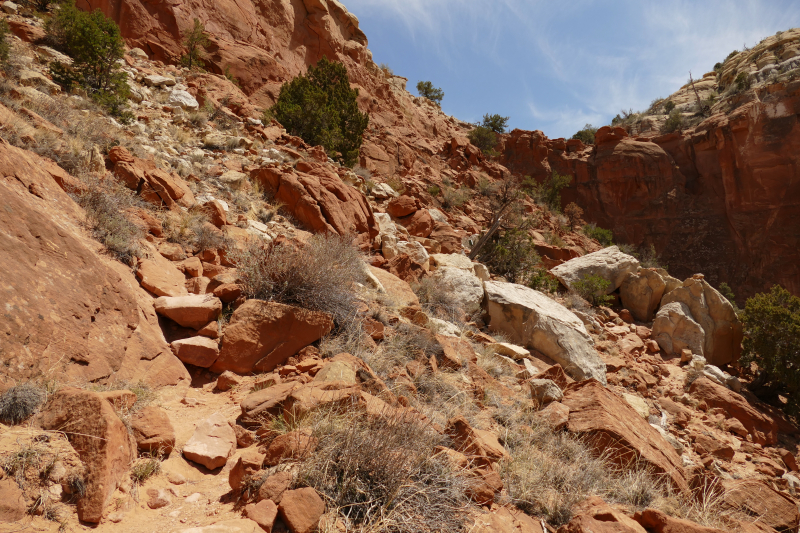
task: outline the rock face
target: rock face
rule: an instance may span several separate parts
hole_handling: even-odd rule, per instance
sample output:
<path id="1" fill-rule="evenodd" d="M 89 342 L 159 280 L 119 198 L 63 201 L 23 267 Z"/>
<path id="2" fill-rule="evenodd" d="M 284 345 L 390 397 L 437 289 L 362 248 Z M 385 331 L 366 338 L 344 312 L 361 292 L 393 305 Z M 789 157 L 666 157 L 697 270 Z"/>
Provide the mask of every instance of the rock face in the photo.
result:
<path id="1" fill-rule="evenodd" d="M 4 283 L 4 312 L 0 317 L 0 352 L 5 363 L 0 371 L 0 381 L 29 379 L 54 370 L 68 380 L 95 381 L 116 372 L 121 379 L 143 380 L 153 385 L 173 384 L 188 377 L 183 365 L 173 356 L 160 331 L 148 297 L 130 273 L 130 269 L 103 256 L 97 243 L 84 237 L 82 210 L 64 192 L 59 184 L 69 186 L 77 181 L 50 161 L 0 142 L 0 193 L 0 269 Z"/>
<path id="2" fill-rule="evenodd" d="M 585 210 L 585 218 L 613 231 L 621 242 L 651 244 L 680 279 L 702 271 L 715 287 L 724 280 L 735 289 L 740 304 L 756 292 L 765 292 L 777 282 L 795 294 L 800 294 L 800 248 L 798 244 L 800 221 L 795 215 L 800 205 L 800 182 L 797 178 L 800 152 L 800 124 L 794 111 L 800 100 L 800 84 L 793 82 L 766 85 L 741 99 L 738 107 L 728 114 L 717 113 L 690 130 L 635 140 L 620 128 L 600 128 L 593 147 L 566 149 L 540 132 L 514 131 L 503 141 L 501 163 L 519 175 L 529 175 L 540 181 L 555 171 L 575 177 L 572 186 L 562 194 L 564 206 L 573 200 Z"/>
<path id="3" fill-rule="evenodd" d="M 219 356 L 211 368 L 212 372 L 220 373 L 229 370 L 237 373 L 244 374 L 254 371 L 269 372 L 301 349 L 327 334 L 333 327 L 332 318 L 328 314 L 277 303 L 254 300 L 249 300 L 235 310 L 224 330 L 223 341 Z"/>
<path id="4" fill-rule="evenodd" d="M 183 448 L 183 453 L 186 458 L 202 465 L 211 470 L 224 466 L 228 458 L 236 448 L 236 436 L 234 430 L 228 423 L 224 415 L 218 412 L 201 422 L 196 428 L 192 436 Z"/>
<path id="5" fill-rule="evenodd" d="M 636 320 L 646 322 L 652 321 L 655 313 L 658 308 L 667 285 L 657 271 L 650 269 L 639 269 L 638 271 L 627 274 L 620 287 L 620 295 L 623 307 L 629 310 Z"/>
<path id="6" fill-rule="evenodd" d="M 588 276 L 599 276 L 610 283 L 605 294 L 609 294 L 620 287 L 628 274 L 636 272 L 640 262 L 635 258 L 621 252 L 618 247 L 612 246 L 596 252 L 572 259 L 552 269 L 551 273 L 568 288 L 572 288 L 572 285 Z"/>
<path id="7" fill-rule="evenodd" d="M 262 185 L 265 189 L 273 192 L 277 200 L 286 204 L 286 208 L 301 222 L 316 232 L 329 232 L 344 235 L 366 233 L 370 241 L 379 233 L 378 227 L 369 204 L 363 194 L 346 184 L 336 175 L 326 168 L 319 165 L 305 173 L 290 169 L 284 171 L 270 166 L 253 172 L 253 179 Z"/>
<path id="8" fill-rule="evenodd" d="M 685 349 L 691 350 L 693 354 L 703 355 L 703 350 L 705 335 L 703 328 L 693 319 L 690 309 L 685 304 L 678 302 L 671 302 L 660 308 L 653 323 L 652 337 L 667 354 L 678 355 Z"/>
<path id="9" fill-rule="evenodd" d="M 489 330 L 505 333 L 512 342 L 538 350 L 560 364 L 564 370 L 577 380 L 593 378 L 604 384 L 606 383 L 605 366 L 593 346 L 593 342 L 580 319 L 567 309 L 539 292 L 521 285 L 498 282 L 485 282 L 486 296 L 485 303 L 490 319 Z"/>
<path id="10" fill-rule="evenodd" d="M 568 431 L 590 437 L 589 444 L 599 452 L 610 454 L 610 458 L 620 464 L 627 464 L 631 461 L 640 460 L 653 468 L 654 472 L 666 475 L 679 491 L 688 491 L 688 486 L 680 458 L 670 444 L 625 401 L 594 381 L 587 381 L 569 386 L 565 392 L 563 402 L 570 410 Z"/>
<path id="11" fill-rule="evenodd" d="M 742 326 L 731 304 L 717 291 L 699 276 L 685 280 L 682 287 L 677 288 L 665 295 L 662 300 L 662 306 L 675 302 L 680 302 L 690 309 L 692 318 L 702 327 L 705 335 L 702 354 L 710 364 L 720 366 L 738 360 L 741 354 L 741 344 L 743 336 Z"/>
<path id="12" fill-rule="evenodd" d="M 85 468 L 86 495 L 78 501 L 78 516 L 83 521 L 97 523 L 101 520 L 105 507 L 118 486 L 128 474 L 129 465 L 135 456 L 131 440 L 125 426 L 116 414 L 112 405 L 98 393 L 72 388 L 62 388 L 50 399 L 35 422 L 44 429 L 62 431 L 78 454 Z"/>

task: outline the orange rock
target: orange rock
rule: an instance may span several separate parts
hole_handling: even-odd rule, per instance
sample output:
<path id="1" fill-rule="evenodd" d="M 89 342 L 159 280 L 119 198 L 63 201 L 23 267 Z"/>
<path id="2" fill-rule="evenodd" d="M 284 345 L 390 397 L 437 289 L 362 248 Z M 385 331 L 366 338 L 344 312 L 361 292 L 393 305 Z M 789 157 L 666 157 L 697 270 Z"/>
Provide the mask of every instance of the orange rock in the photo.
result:
<path id="1" fill-rule="evenodd" d="M 641 512 L 637 512 L 633 518 L 650 532 L 655 533 L 723 533 L 723 530 L 707 527 L 685 520 L 671 517 L 658 510 L 648 508 Z"/>
<path id="2" fill-rule="evenodd" d="M 597 496 L 593 496 L 575 505 L 572 509 L 574 516 L 568 524 L 559 528 L 558 533 L 647 533 L 645 529 L 633 519 L 614 509 Z"/>
<path id="3" fill-rule="evenodd" d="M 183 455 L 189 460 L 200 464 L 211 470 L 224 466 L 232 453 L 236 448 L 236 434 L 222 413 L 217 412 L 198 424 L 192 436 L 183 448 Z"/>
<path id="4" fill-rule="evenodd" d="M 282 519 L 293 533 L 309 533 L 315 530 L 325 509 L 325 504 L 313 488 L 307 487 L 302 489 L 288 490 L 284 493 L 279 507 L 279 511 Z"/>
<path id="5" fill-rule="evenodd" d="M 255 447 L 244 451 L 235 464 L 229 473 L 229 485 L 235 491 L 239 491 L 245 478 L 254 474 L 261 470 L 265 455 L 259 452 Z"/>
<path id="6" fill-rule="evenodd" d="M 394 218 L 405 217 L 414 213 L 418 210 L 417 200 L 413 197 L 408 195 L 404 195 L 391 199 L 386 207 L 386 212 Z"/>
<path id="7" fill-rule="evenodd" d="M 270 372 L 300 350 L 330 332 L 334 323 L 328 314 L 277 303 L 257 300 L 248 300 L 235 310 L 223 334 L 223 342 L 218 359 L 210 369 L 218 373 L 228 370 L 243 374 L 256 370 L 260 372 Z"/>
<path id="8" fill-rule="evenodd" d="M 137 270 L 136 274 L 143 288 L 158 296 L 179 296 L 186 295 L 185 278 L 182 272 L 175 267 L 172 262 L 163 257 L 160 253 L 154 251 L 149 258 L 139 258 L 137 262 Z"/>
<path id="9" fill-rule="evenodd" d="M 50 399 L 36 419 L 36 423 L 44 429 L 57 430 L 65 433 L 70 443 L 78 454 L 85 468 L 86 495 L 78 500 L 78 516 L 80 520 L 92 523 L 98 523 L 115 490 L 127 475 L 129 466 L 135 455 L 130 437 L 125 426 L 116 414 L 112 406 L 97 393 L 68 387 L 61 389 Z"/>
<path id="10" fill-rule="evenodd" d="M 131 427 L 138 449 L 143 451 L 164 453 L 169 456 L 175 444 L 175 432 L 166 411 L 156 406 L 146 406 L 134 414 L 131 421 Z"/>
<path id="11" fill-rule="evenodd" d="M 255 521 L 264 531 L 269 532 L 271 531 L 275 520 L 277 518 L 278 510 L 276 503 L 268 499 L 255 503 L 248 504 L 245 508 L 245 515 L 251 520 Z"/>
<path id="12" fill-rule="evenodd" d="M 674 450 L 653 427 L 648 424 L 626 401 L 614 394 L 595 380 L 588 380 L 566 387 L 562 403 L 570 409 L 568 428 L 571 432 L 591 437 L 587 442 L 600 454 L 604 454 L 611 460 L 624 464 L 636 459 L 653 468 L 654 472 L 666 475 L 677 489 L 687 493 L 689 488 L 684 473 L 681 459 Z"/>
<path id="13" fill-rule="evenodd" d="M 292 472 L 284 471 L 273 474 L 264 481 L 259 489 L 258 496 L 259 500 L 270 500 L 278 504 L 280 503 L 283 493 L 291 487 L 292 479 Z"/>
<path id="14" fill-rule="evenodd" d="M 316 438 L 312 437 L 308 430 L 298 430 L 276 437 L 269 446 L 265 452 L 263 464 L 270 467 L 275 466 L 284 461 L 289 460 L 297 461 L 305 458 L 311 454 L 316 448 L 318 442 Z"/>

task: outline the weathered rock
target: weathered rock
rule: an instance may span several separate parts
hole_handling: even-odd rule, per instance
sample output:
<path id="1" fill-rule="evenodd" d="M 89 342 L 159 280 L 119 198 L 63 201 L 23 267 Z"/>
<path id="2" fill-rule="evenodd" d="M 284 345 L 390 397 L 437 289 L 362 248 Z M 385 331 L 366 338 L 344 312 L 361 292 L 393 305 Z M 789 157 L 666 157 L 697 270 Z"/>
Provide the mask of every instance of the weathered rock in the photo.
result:
<path id="1" fill-rule="evenodd" d="M 521 346 L 509 343 L 500 342 L 498 343 L 491 343 L 487 344 L 487 348 L 492 349 L 495 353 L 509 357 L 515 360 L 521 360 L 530 356 L 530 352 Z"/>
<path id="2" fill-rule="evenodd" d="M 554 401 L 559 402 L 563 399 L 563 394 L 561 388 L 551 380 L 547 379 L 532 379 L 528 381 L 531 393 L 531 398 L 537 403 L 541 405 L 549 403 Z"/>
<path id="3" fill-rule="evenodd" d="M 283 202 L 288 210 L 301 222 L 316 232 L 330 232 L 342 235 L 366 233 L 371 241 L 379 232 L 372 210 L 364 195 L 354 188 L 347 186 L 339 177 L 320 165 L 306 173 L 297 172 L 292 169 L 285 170 L 269 167 L 254 171 L 251 175 L 252 179 L 260 183 L 265 190 L 273 191 L 277 200 Z"/>
<path id="4" fill-rule="evenodd" d="M 172 349 L 175 354 L 182 362 L 203 368 L 207 368 L 214 364 L 219 355 L 219 348 L 216 340 L 203 336 L 196 336 L 188 338 L 174 341 L 171 345 Z"/>
<path id="5" fill-rule="evenodd" d="M 687 520 L 680 519 L 669 516 L 660 511 L 649 508 L 635 514 L 634 519 L 645 528 L 648 532 L 657 533 L 723 533 L 723 530 L 709 527 L 705 527 Z"/>
<path id="6" fill-rule="evenodd" d="M 541 522 L 527 515 L 515 507 L 506 507 L 492 506 L 491 511 L 478 514 L 475 518 L 474 523 L 469 530 L 472 533 L 545 533 L 541 526 Z"/>
<path id="7" fill-rule="evenodd" d="M 693 353 L 702 355 L 705 336 L 704 330 L 693 318 L 688 306 L 679 302 L 673 302 L 662 306 L 659 310 L 653 324 L 652 337 L 667 354 L 680 355 L 683 350 L 689 350 Z"/>
<path id="8" fill-rule="evenodd" d="M 248 504 L 245 508 L 245 515 L 250 519 L 254 521 L 266 532 L 271 532 L 275 519 L 277 518 L 278 510 L 276 503 L 268 499 L 255 503 Z"/>
<path id="9" fill-rule="evenodd" d="M 270 500 L 278 504 L 280 503 L 284 492 L 290 488 L 293 479 L 291 472 L 283 471 L 274 474 L 268 477 L 264 481 L 259 489 L 258 496 L 259 500 Z"/>
<path id="10" fill-rule="evenodd" d="M 459 416 L 449 420 L 445 429 L 445 433 L 452 439 L 454 449 L 471 459 L 480 458 L 484 458 L 492 462 L 498 461 L 504 458 L 508 457 L 508 453 L 500 442 L 496 435 L 490 432 L 471 427 L 464 417 Z"/>
<path id="11" fill-rule="evenodd" d="M 705 333 L 702 354 L 709 363 L 718 366 L 733 362 L 739 359 L 741 352 L 741 342 L 743 337 L 742 326 L 730 302 L 700 277 L 685 280 L 683 287 L 678 288 L 665 295 L 662 300 L 662 306 L 674 302 L 679 302 L 684 304 L 690 309 L 692 318 L 700 325 Z"/>
<path id="12" fill-rule="evenodd" d="M 370 266 L 369 270 L 381 284 L 388 296 L 392 299 L 394 304 L 398 307 L 413 307 L 420 308 L 420 303 L 418 298 L 411 288 L 409 284 L 396 276 L 384 270 Z"/>
<path id="13" fill-rule="evenodd" d="M 294 389 L 283 403 L 283 415 L 286 420 L 290 420 L 296 417 L 303 417 L 307 414 L 319 408 L 347 405 L 361 398 L 359 386 L 342 387 L 344 383 L 311 382 L 311 384 Z"/>
<path id="14" fill-rule="evenodd" d="M 484 296 L 483 282 L 470 271 L 464 269 L 446 266 L 437 268 L 433 276 L 435 283 L 448 292 L 463 310 L 468 313 L 479 308 Z"/>
<path id="15" fill-rule="evenodd" d="M 211 366 L 211 371 L 220 373 L 227 370 L 242 374 L 254 371 L 269 372 L 306 346 L 326 335 L 333 328 L 333 322 L 329 314 L 277 303 L 257 300 L 248 300 L 235 310 L 224 330 L 222 346 L 217 361 Z"/>
<path id="16" fill-rule="evenodd" d="M 279 506 L 279 512 L 283 520 L 290 529 L 292 533 L 309 533 L 315 530 L 325 509 L 325 504 L 313 488 L 307 487 L 302 489 L 288 490 L 284 493 Z"/>
<path id="17" fill-rule="evenodd" d="M 239 491 L 242 485 L 243 480 L 248 476 L 252 476 L 257 472 L 261 470 L 265 455 L 253 447 L 244 451 L 232 468 L 229 473 L 229 485 L 235 491 Z"/>
<path id="18" fill-rule="evenodd" d="M 64 432 L 72 446 L 78 454 L 85 469 L 84 482 L 86 486 L 86 495 L 78 500 L 77 509 L 80 520 L 97 524 L 101 520 L 105 507 L 109 502 L 114 492 L 128 474 L 129 465 L 135 456 L 131 440 L 125 426 L 116 414 L 111 404 L 104 399 L 98 393 L 67 387 L 61 389 L 50 399 L 36 419 L 36 423 L 44 429 Z"/>
<path id="19" fill-rule="evenodd" d="M 574 515 L 568 524 L 559 528 L 558 533 L 647 533 L 645 529 L 634 520 L 623 513 L 614 509 L 598 497 L 594 496 L 575 505 L 572 511 Z"/>
<path id="20" fill-rule="evenodd" d="M 138 449 L 142 451 L 163 453 L 169 455 L 175 445 L 175 433 L 166 411 L 158 406 L 146 406 L 134 414 L 131 420 L 131 427 Z"/>
<path id="21" fill-rule="evenodd" d="M 620 287 L 620 295 L 623 306 L 628 309 L 636 320 L 646 322 L 653 320 L 654 314 L 660 303 L 667 285 L 660 275 L 653 269 L 639 269 L 638 272 L 632 272 L 626 275 Z"/>
<path id="22" fill-rule="evenodd" d="M 536 413 L 536 418 L 554 431 L 558 431 L 564 428 L 568 424 L 569 418 L 569 408 L 563 404 L 558 402 L 552 402 Z"/>
<path id="23" fill-rule="evenodd" d="M 414 213 L 419 209 L 417 201 L 413 196 L 403 195 L 392 199 L 387 203 L 386 212 L 392 217 L 396 218 L 405 217 Z"/>
<path id="24" fill-rule="evenodd" d="M 229 371 L 225 371 L 218 377 L 215 385 L 215 389 L 221 391 L 227 391 L 234 387 L 240 385 L 242 381 L 242 377 L 234 373 Z"/>
<path id="25" fill-rule="evenodd" d="M 148 499 L 147 504 L 150 509 L 157 509 L 165 507 L 172 503 L 171 495 L 167 490 L 163 489 L 151 488 L 147 490 Z"/>
<path id="26" fill-rule="evenodd" d="M 591 380 L 572 385 L 565 391 L 562 403 L 570 409 L 568 428 L 571 432 L 590 437 L 587 442 L 600 454 L 604 454 L 612 460 L 622 465 L 638 460 L 652 468 L 654 472 L 665 475 L 680 492 L 689 491 L 681 460 L 672 447 L 631 407 L 623 400 L 596 382 Z"/>
<path id="27" fill-rule="evenodd" d="M 7 523 L 16 522 L 23 519 L 27 513 L 27 507 L 25 503 L 24 494 L 15 481 L 11 478 L 6 478 L 0 481 L 0 523 Z"/>
<path id="28" fill-rule="evenodd" d="M 413 213 L 404 217 L 398 218 L 397 222 L 403 226 L 407 230 L 409 234 L 418 237 L 426 238 L 430 236 L 432 232 L 434 222 L 427 209 L 420 209 Z"/>
<path id="29" fill-rule="evenodd" d="M 189 92 L 182 90 L 176 90 L 171 91 L 167 100 L 167 105 L 180 107 L 186 110 L 194 110 L 198 109 L 199 105 L 197 101 Z"/>
<path id="30" fill-rule="evenodd" d="M 609 294 L 620 287 L 627 275 L 636 271 L 640 263 L 637 259 L 621 252 L 617 246 L 613 246 L 568 261 L 552 269 L 551 273 L 570 289 L 575 282 L 580 281 L 588 276 L 599 276 L 610 283 L 605 293 Z"/>
<path id="31" fill-rule="evenodd" d="M 291 381 L 271 386 L 248 395 L 241 404 L 244 419 L 248 421 L 254 421 L 259 417 L 269 415 L 276 415 L 282 412 L 282 405 L 294 389 L 300 386 L 299 382 Z"/>
<path id="32" fill-rule="evenodd" d="M 579 380 L 593 378 L 605 384 L 605 366 L 593 346 L 593 342 L 581 321 L 567 309 L 539 292 L 521 285 L 491 281 L 485 283 L 486 299 L 485 303 L 490 321 L 490 330 L 505 333 L 512 342 L 537 350 L 559 363 L 570 375 Z"/>
<path id="33" fill-rule="evenodd" d="M 796 503 L 789 497 L 774 490 L 764 482 L 753 480 L 728 480 L 723 483 L 724 494 L 723 499 L 723 505 L 752 517 L 756 517 L 758 522 L 775 530 L 782 533 L 796 532 L 800 523 L 800 516 Z"/>
<path id="34" fill-rule="evenodd" d="M 298 430 L 276 437 L 270 444 L 265 452 L 264 463 L 265 466 L 275 466 L 286 460 L 297 461 L 307 458 L 316 448 L 318 442 L 316 438 L 312 437 L 310 432 L 306 430 Z"/>
<path id="35" fill-rule="evenodd" d="M 777 443 L 778 423 L 774 418 L 760 411 L 748 402 L 746 398 L 741 395 L 730 390 L 726 387 L 715 383 L 704 377 L 696 379 L 691 385 L 688 391 L 699 400 L 705 401 L 710 408 L 721 407 L 727 415 L 738 420 L 751 435 L 754 442 L 764 445 Z"/>
<path id="36" fill-rule="evenodd" d="M 183 448 L 183 454 L 187 459 L 200 464 L 211 470 L 224 466 L 231 454 L 236 448 L 236 437 L 234 431 L 222 413 L 217 412 L 201 422 L 196 428 L 192 436 Z"/>
<path id="37" fill-rule="evenodd" d="M 162 296 L 177 297 L 186 295 L 185 278 L 184 274 L 177 269 L 172 262 L 163 257 L 160 253 L 156 252 L 148 258 L 139 258 L 137 262 L 137 270 L 136 274 L 143 288 L 158 296 Z"/>

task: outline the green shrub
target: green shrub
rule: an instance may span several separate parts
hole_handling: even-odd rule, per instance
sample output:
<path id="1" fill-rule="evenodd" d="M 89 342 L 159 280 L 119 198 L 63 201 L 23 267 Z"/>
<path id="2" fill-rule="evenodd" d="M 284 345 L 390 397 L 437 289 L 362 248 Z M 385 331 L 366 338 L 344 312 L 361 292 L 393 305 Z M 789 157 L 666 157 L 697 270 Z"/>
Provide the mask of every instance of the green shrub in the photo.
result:
<path id="1" fill-rule="evenodd" d="M 740 72 L 736 77 L 734 81 L 736 88 L 737 92 L 741 92 L 750 89 L 751 85 L 751 80 L 748 72 Z"/>
<path id="2" fill-rule="evenodd" d="M 670 113 L 662 128 L 665 133 L 670 133 L 681 129 L 683 124 L 683 119 L 681 111 L 675 107 Z"/>
<path id="3" fill-rule="evenodd" d="M 785 412 L 795 416 L 800 415 L 800 299 L 776 284 L 769 293 L 761 293 L 747 300 L 744 310 L 740 316 L 743 323 L 744 334 L 742 363 L 747 367 L 754 362 L 758 365 L 757 384 L 786 398 Z"/>
<path id="4" fill-rule="evenodd" d="M 586 124 L 583 129 L 580 130 L 573 135 L 571 139 L 576 139 L 581 141 L 585 144 L 594 144 L 595 140 L 595 135 L 598 129 L 590 124 Z"/>
<path id="5" fill-rule="evenodd" d="M 189 69 L 201 67 L 200 63 L 203 59 L 204 51 L 211 43 L 205 30 L 204 24 L 198 19 L 194 17 L 193 26 L 184 36 L 183 43 L 187 50 L 187 53 L 181 57 L 181 64 Z"/>
<path id="6" fill-rule="evenodd" d="M 10 52 L 10 44 L 8 38 L 10 33 L 10 29 L 8 23 L 4 20 L 0 20 L 0 62 L 5 62 L 8 60 Z"/>
<path id="7" fill-rule="evenodd" d="M 608 305 L 612 299 L 611 297 L 606 295 L 606 291 L 610 285 L 610 282 L 598 275 L 585 275 L 582 279 L 572 284 L 572 290 L 588 302 L 595 306 Z"/>
<path id="8" fill-rule="evenodd" d="M 551 175 L 540 184 L 527 175 L 521 185 L 522 190 L 526 192 L 532 199 L 538 203 L 548 206 L 550 210 L 557 213 L 561 213 L 561 201 L 560 192 L 563 188 L 568 187 L 572 179 L 572 176 L 560 175 L 554 170 Z"/>
<path id="9" fill-rule="evenodd" d="M 249 297 L 289 304 L 330 313 L 340 326 L 353 316 L 357 308 L 357 302 L 354 284 L 363 280 L 364 266 L 358 251 L 352 244 L 352 238 L 317 233 L 304 246 L 289 242 L 265 245 L 255 241 L 242 251 L 233 251 L 231 255 L 240 275 L 245 294 Z"/>
<path id="10" fill-rule="evenodd" d="M 496 133 L 490 129 L 481 125 L 478 125 L 469 132 L 467 136 L 472 144 L 481 150 L 485 154 L 490 155 L 493 153 L 498 141 Z"/>
<path id="11" fill-rule="evenodd" d="M 725 282 L 720 283 L 718 290 L 721 294 L 731 303 L 734 308 L 738 310 L 736 305 L 735 296 L 730 286 Z"/>
<path id="12" fill-rule="evenodd" d="M 435 197 L 439 195 L 441 191 L 440 187 L 436 185 L 432 185 L 427 188 L 428 193 Z"/>
<path id="13" fill-rule="evenodd" d="M 130 90 L 127 81 L 127 75 L 121 68 L 119 61 L 124 57 L 124 43 L 118 26 L 98 9 L 92 12 L 84 12 L 75 7 L 74 0 L 61 5 L 57 12 L 46 24 L 47 35 L 53 45 L 73 59 L 73 63 L 69 65 L 58 62 L 51 63 L 50 68 L 54 81 L 68 91 L 81 88 L 87 91 L 88 95 L 107 110 L 110 114 L 128 122 L 133 116 L 123 108 Z"/>
<path id="14" fill-rule="evenodd" d="M 439 105 L 440 105 L 444 95 L 443 89 L 433 87 L 432 82 L 428 81 L 419 81 L 416 87 L 419 95 L 426 98 Z"/>
<path id="15" fill-rule="evenodd" d="M 675 108 L 676 106 L 675 102 L 671 101 L 667 101 L 664 105 L 664 109 L 665 113 L 669 115 Z"/>
<path id="16" fill-rule="evenodd" d="M 456 189 L 450 186 L 445 185 L 441 191 L 441 200 L 443 208 L 448 209 L 455 208 L 459 208 L 465 204 L 470 199 L 471 195 L 470 190 L 463 187 L 459 189 Z"/>
<path id="17" fill-rule="evenodd" d="M 533 238 L 523 229 L 511 228 L 502 233 L 495 234 L 490 242 L 481 249 L 478 259 L 482 262 L 494 273 L 503 276 L 510 281 L 524 284 L 528 284 L 528 279 L 541 259 L 535 249 Z"/>
<path id="18" fill-rule="evenodd" d="M 135 259 L 141 255 L 141 247 L 138 240 L 144 236 L 142 230 L 132 222 L 124 213 L 124 209 L 133 206 L 137 201 L 132 193 L 119 184 L 101 184 L 97 183 L 89 186 L 78 195 L 77 201 L 86 212 L 86 221 L 92 234 L 106 249 L 110 253 L 121 262 L 133 266 Z"/>
<path id="19" fill-rule="evenodd" d="M 46 392 L 43 388 L 32 383 L 25 383 L 9 388 L 0 398 L 0 420 L 6 423 L 17 424 L 23 421 L 35 413 L 38 408 L 46 399 Z"/>
<path id="20" fill-rule="evenodd" d="M 554 277 L 544 268 L 534 268 L 531 272 L 527 283 L 529 287 L 542 292 L 554 293 L 557 292 L 559 285 L 559 281 Z"/>
<path id="21" fill-rule="evenodd" d="M 508 125 L 509 117 L 504 117 L 498 114 L 488 115 L 490 114 L 485 114 L 482 121 L 480 125 L 491 130 L 496 133 L 501 134 L 505 133 Z"/>
<path id="22" fill-rule="evenodd" d="M 329 61 L 324 56 L 315 67 L 309 67 L 307 74 L 298 76 L 281 87 L 278 102 L 268 110 L 291 134 L 301 137 L 307 144 L 323 146 L 330 157 L 348 166 L 354 165 L 358 156 L 358 152 L 363 140 L 363 133 L 369 122 L 368 114 L 359 112 L 357 102 L 358 90 L 350 88 L 347 69 L 341 62 Z"/>

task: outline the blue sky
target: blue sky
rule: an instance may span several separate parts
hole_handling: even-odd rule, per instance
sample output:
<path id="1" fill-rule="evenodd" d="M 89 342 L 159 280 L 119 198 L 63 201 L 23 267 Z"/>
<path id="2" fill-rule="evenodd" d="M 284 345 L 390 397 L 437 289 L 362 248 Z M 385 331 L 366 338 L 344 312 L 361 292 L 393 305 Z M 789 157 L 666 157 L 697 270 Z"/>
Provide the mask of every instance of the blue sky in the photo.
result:
<path id="1" fill-rule="evenodd" d="M 387 63 L 396 74 L 409 78 L 408 89 L 414 94 L 417 80 L 429 80 L 444 90 L 443 111 L 469 122 L 479 121 L 485 112 L 510 116 L 510 127 L 543 131 L 550 137 L 569 137 L 588 122 L 598 126 L 606 124 L 623 108 L 646 109 L 654 98 L 668 96 L 687 81 L 690 69 L 698 78 L 735 49 L 739 50 L 781 30 L 800 26 L 800 2 L 787 0 L 616 1 L 462 0 L 342 0 L 359 19 L 362 30 L 366 33 L 376 63 Z"/>

